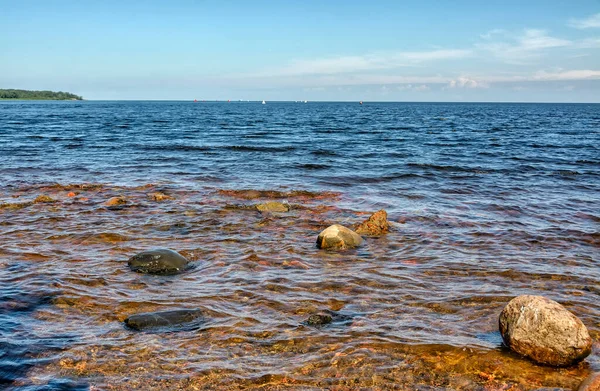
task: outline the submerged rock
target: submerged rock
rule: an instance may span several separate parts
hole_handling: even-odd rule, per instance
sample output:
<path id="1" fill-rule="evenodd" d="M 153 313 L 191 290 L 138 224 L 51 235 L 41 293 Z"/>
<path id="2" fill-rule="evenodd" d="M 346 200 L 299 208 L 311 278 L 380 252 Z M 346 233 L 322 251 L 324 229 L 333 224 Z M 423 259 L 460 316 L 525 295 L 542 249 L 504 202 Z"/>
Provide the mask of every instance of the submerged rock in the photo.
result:
<path id="1" fill-rule="evenodd" d="M 30 206 L 33 205 L 33 202 L 23 202 L 19 203 L 0 203 L 0 209 L 17 210 L 25 208 Z"/>
<path id="2" fill-rule="evenodd" d="M 333 319 L 331 315 L 324 313 L 320 313 L 316 314 L 310 315 L 306 322 L 307 325 L 314 326 L 322 326 L 331 323 Z"/>
<path id="3" fill-rule="evenodd" d="M 500 332 L 505 344 L 514 351 L 539 363 L 555 366 L 566 366 L 571 365 L 585 358 L 591 353 L 592 341 L 584 324 L 574 315 L 557 302 L 541 296 L 524 295 L 515 298 L 509 302 L 500 314 L 499 322 Z"/>
<path id="4" fill-rule="evenodd" d="M 105 204 L 106 206 L 111 207 L 119 206 L 127 204 L 128 202 L 126 198 L 122 196 L 117 196 L 119 197 L 113 197 L 106 201 Z"/>
<path id="5" fill-rule="evenodd" d="M 201 318 L 202 316 L 202 311 L 198 309 L 191 310 L 177 310 L 158 312 L 136 314 L 127 318 L 124 322 L 126 326 L 136 330 L 142 330 L 154 328 L 176 326 L 192 322 Z"/>
<path id="6" fill-rule="evenodd" d="M 148 194 L 148 197 L 153 200 L 158 202 L 163 201 L 170 200 L 174 200 L 175 198 L 164 193 L 160 192 L 153 192 L 155 193 Z"/>
<path id="7" fill-rule="evenodd" d="M 256 205 L 256 209 L 257 209 L 261 212 L 288 212 L 289 210 L 289 206 L 280 202 L 276 202 L 272 201 L 273 202 L 268 202 L 261 204 Z"/>
<path id="8" fill-rule="evenodd" d="M 155 249 L 139 253 L 128 260 L 129 267 L 134 271 L 142 273 L 163 275 L 174 274 L 181 272 L 187 268 L 189 261 L 178 253 L 172 250 L 166 249 Z"/>
<path id="9" fill-rule="evenodd" d="M 55 200 L 50 197 L 46 195 L 39 195 L 39 196 L 35 198 L 34 203 L 53 203 L 57 201 Z"/>
<path id="10" fill-rule="evenodd" d="M 357 226 L 355 230 L 358 234 L 365 235 L 369 235 L 374 236 L 383 234 L 388 232 L 390 227 L 389 223 L 387 219 L 387 214 L 385 210 L 380 210 L 372 215 L 365 221 Z"/>
<path id="11" fill-rule="evenodd" d="M 363 241 L 362 237 L 355 232 L 341 225 L 335 224 L 325 229 L 318 235 L 317 242 L 317 247 L 324 249 L 343 249 L 360 246 Z"/>
<path id="12" fill-rule="evenodd" d="M 577 391 L 600 391 L 600 372 L 596 372 L 587 377 L 580 385 Z"/>

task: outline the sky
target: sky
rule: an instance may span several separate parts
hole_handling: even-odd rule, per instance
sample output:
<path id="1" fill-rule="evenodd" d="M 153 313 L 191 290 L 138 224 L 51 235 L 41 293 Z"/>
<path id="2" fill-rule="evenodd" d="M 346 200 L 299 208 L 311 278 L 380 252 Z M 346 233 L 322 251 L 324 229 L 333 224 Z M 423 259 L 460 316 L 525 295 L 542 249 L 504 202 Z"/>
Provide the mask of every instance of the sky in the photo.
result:
<path id="1" fill-rule="evenodd" d="M 423 101 L 600 102 L 600 0 L 491 1 L 309 0 L 120 1 L 0 0 L 0 88 L 68 91 L 92 100 L 212 100 Z"/>

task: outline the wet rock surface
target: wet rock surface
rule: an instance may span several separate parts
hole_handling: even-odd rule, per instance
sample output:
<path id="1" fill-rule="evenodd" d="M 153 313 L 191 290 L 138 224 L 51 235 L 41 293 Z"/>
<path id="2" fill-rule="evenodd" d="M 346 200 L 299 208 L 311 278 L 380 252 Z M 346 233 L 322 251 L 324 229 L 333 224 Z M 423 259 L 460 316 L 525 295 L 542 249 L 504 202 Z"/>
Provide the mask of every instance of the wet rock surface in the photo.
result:
<path id="1" fill-rule="evenodd" d="M 582 382 L 577 391 L 600 391 L 600 372 L 595 372 L 588 377 Z"/>
<path id="2" fill-rule="evenodd" d="M 384 210 L 380 210 L 372 215 L 364 222 L 356 226 L 355 232 L 361 235 L 377 236 L 389 232 L 390 225 L 387 219 L 387 212 Z"/>
<path id="3" fill-rule="evenodd" d="M 177 310 L 137 314 L 127 317 L 124 322 L 127 327 L 137 330 L 145 330 L 159 328 L 172 327 L 184 325 L 201 320 L 203 314 L 201 310 L 197 309 L 190 309 L 186 310 Z"/>
<path id="4" fill-rule="evenodd" d="M 107 200 L 105 203 L 106 206 L 113 206 L 127 204 L 128 202 L 126 198 L 122 196 L 116 196 L 118 197 L 113 197 Z"/>
<path id="5" fill-rule="evenodd" d="M 280 202 L 270 201 L 272 202 L 268 202 L 261 204 L 256 205 L 256 209 L 257 209 L 261 212 L 272 212 L 270 213 L 276 212 L 280 213 L 287 212 L 290 210 L 289 205 Z"/>
<path id="6" fill-rule="evenodd" d="M 174 197 L 169 195 L 162 192 L 156 192 L 148 194 L 148 196 L 151 200 L 160 202 L 163 201 L 172 200 L 176 199 Z"/>
<path id="7" fill-rule="evenodd" d="M 335 224 L 325 229 L 318 235 L 317 242 L 317 247 L 323 249 L 344 249 L 356 247 L 361 245 L 363 241 L 362 237 L 355 232 L 341 225 Z"/>
<path id="8" fill-rule="evenodd" d="M 538 363 L 555 366 L 569 366 L 585 358 L 591 353 L 592 341 L 584 324 L 574 315 L 558 303 L 542 296 L 523 295 L 515 298 L 509 302 L 500 314 L 499 325 L 501 334 L 505 344 L 514 351 L 533 360 Z"/>
<path id="9" fill-rule="evenodd" d="M 56 200 L 46 195 L 38 195 L 33 202 L 36 203 L 52 203 L 56 202 Z"/>
<path id="10" fill-rule="evenodd" d="M 141 273 L 163 275 L 177 274 L 183 271 L 188 267 L 189 261 L 184 257 L 175 251 L 168 249 L 154 249 L 137 254 L 128 260 L 128 265 L 133 271 Z"/>
<path id="11" fill-rule="evenodd" d="M 314 314 L 310 315 L 306 322 L 307 325 L 312 326 L 322 326 L 331 323 L 333 319 L 331 315 L 326 313 L 317 313 L 319 314 Z"/>

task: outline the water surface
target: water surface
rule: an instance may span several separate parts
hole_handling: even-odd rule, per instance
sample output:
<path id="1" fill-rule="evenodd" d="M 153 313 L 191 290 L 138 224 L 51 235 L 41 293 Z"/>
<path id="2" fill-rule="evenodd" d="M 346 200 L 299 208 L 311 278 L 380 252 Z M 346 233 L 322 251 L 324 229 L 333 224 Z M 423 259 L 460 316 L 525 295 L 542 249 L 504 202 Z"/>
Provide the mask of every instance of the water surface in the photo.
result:
<path id="1" fill-rule="evenodd" d="M 0 384 L 16 390 L 58 389 L 327 389 L 527 390 L 542 387 L 575 388 L 590 371 L 599 371 L 600 296 L 600 105 L 539 104 L 295 103 L 85 102 L 1 102 L 0 110 Z M 574 368 L 559 369 L 537 366 L 503 349 L 498 331 L 498 315 L 509 299 L 521 294 L 541 294 L 562 303 L 586 324 L 595 342 L 593 354 Z M 380 238 L 368 238 L 362 248 L 338 252 L 319 251 L 314 245 L 318 232 L 333 223 L 354 226 L 379 209 L 387 210 L 393 231 Z M 175 331 L 137 332 L 124 328 L 123 320 L 134 313 L 199 307 L 207 314 L 202 327 Z M 194 267 L 181 275 L 158 277 L 132 273 L 125 263 L 134 253 L 157 247 L 171 248 L 191 259 Z M 250 206 L 267 201 L 282 201 L 292 206 L 289 213 L 261 214 Z M 325 311 L 335 314 L 333 324 L 318 328 L 304 323 L 311 314 Z M 113 196 L 125 196 L 130 203 L 117 209 L 104 205 Z M 175 199 L 156 202 L 150 194 L 166 193 Z M 40 194 L 53 198 L 55 203 L 33 202 Z"/>

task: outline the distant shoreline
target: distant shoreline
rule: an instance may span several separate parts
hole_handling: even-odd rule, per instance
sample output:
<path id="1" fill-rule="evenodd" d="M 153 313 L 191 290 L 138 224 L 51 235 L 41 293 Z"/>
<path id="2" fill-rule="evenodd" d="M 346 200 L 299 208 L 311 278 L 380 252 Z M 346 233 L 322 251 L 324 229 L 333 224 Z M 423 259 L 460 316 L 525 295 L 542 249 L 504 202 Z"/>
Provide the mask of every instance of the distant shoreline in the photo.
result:
<path id="1" fill-rule="evenodd" d="M 58 92 L 45 90 L 43 91 L 32 90 L 10 89 L 0 89 L 0 100 L 70 100 L 84 100 L 81 96 L 76 95 L 72 93 L 60 91 Z"/>

